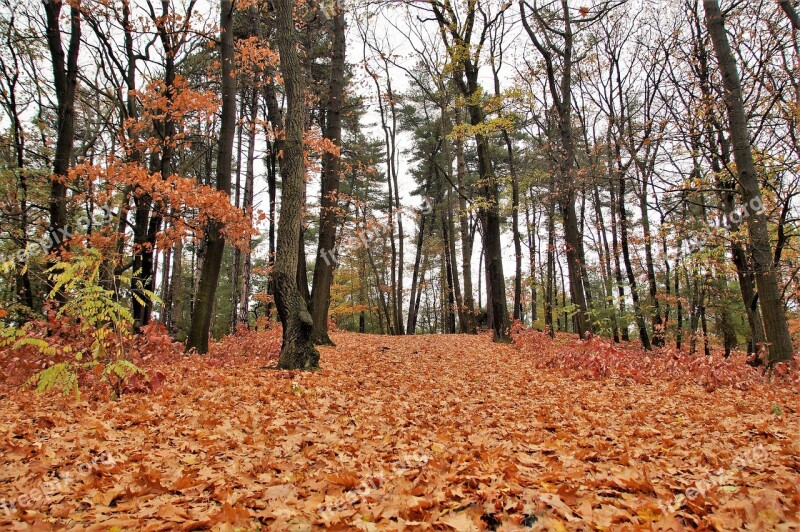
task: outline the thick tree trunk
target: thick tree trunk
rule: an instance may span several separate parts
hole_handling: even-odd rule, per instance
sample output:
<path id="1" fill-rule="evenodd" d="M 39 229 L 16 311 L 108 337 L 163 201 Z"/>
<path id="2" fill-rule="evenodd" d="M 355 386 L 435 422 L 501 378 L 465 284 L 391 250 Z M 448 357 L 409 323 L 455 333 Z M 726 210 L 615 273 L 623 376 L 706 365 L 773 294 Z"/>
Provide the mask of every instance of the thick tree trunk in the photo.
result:
<path id="1" fill-rule="evenodd" d="M 340 156 L 326 153 L 323 158 L 323 171 L 321 187 L 320 229 L 311 296 L 311 313 L 314 324 L 312 338 L 316 344 L 333 345 L 328 333 L 328 315 L 330 304 L 330 292 L 335 264 L 336 233 L 338 224 L 338 193 L 340 177 Z M 324 136 L 336 146 L 341 148 L 342 130 L 342 111 L 345 87 L 344 78 L 346 47 L 344 12 L 338 7 L 332 22 L 332 50 L 330 84 L 326 111 Z"/>
<path id="2" fill-rule="evenodd" d="M 743 201 L 750 210 L 748 221 L 751 253 L 764 321 L 766 336 L 769 343 L 769 364 L 791 359 L 793 347 L 779 287 L 766 215 L 753 156 L 738 69 L 735 58 L 731 50 L 718 0 L 704 0 L 707 27 L 716 53 L 725 91 L 724 98 L 727 107 L 731 138 Z"/>
<path id="3" fill-rule="evenodd" d="M 236 125 L 236 97 L 237 83 L 234 67 L 235 53 L 233 29 L 233 0 L 221 0 L 221 20 L 220 24 L 222 105 L 219 150 L 217 161 L 217 190 L 230 195 L 234 138 Z M 209 335 L 213 315 L 213 311 L 225 246 L 225 241 L 219 225 L 215 222 L 207 230 L 206 243 L 206 254 L 192 318 L 187 349 L 194 349 L 201 354 L 207 353 Z"/>
<path id="4" fill-rule="evenodd" d="M 780 6 L 789 19 L 794 30 L 800 31 L 800 16 L 797 11 L 794 4 L 794 0 L 777 0 Z"/>
<path id="5" fill-rule="evenodd" d="M 313 322 L 305 301 L 296 285 L 298 247 L 300 243 L 303 205 L 304 167 L 303 140 L 305 115 L 305 78 L 297 49 L 296 31 L 292 13 L 294 5 L 293 0 L 273 0 L 276 22 L 276 41 L 279 51 L 281 70 L 284 79 L 287 107 L 282 165 L 281 211 L 277 235 L 277 245 L 275 263 L 272 273 L 275 290 L 276 305 L 283 328 L 283 343 L 278 365 L 282 369 L 294 369 L 313 370 L 319 367 L 319 355 L 311 339 Z"/>

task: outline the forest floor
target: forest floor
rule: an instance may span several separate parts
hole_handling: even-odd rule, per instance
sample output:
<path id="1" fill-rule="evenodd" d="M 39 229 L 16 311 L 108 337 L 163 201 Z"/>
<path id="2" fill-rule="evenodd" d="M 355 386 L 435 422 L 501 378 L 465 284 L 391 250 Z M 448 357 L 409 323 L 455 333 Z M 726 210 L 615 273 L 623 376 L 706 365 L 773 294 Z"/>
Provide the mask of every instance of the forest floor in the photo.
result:
<path id="1" fill-rule="evenodd" d="M 144 369 L 163 372 L 163 382 L 155 392 L 125 394 L 118 401 L 36 395 L 29 390 L 0 389 L 2 432 L 0 439 L 0 529 L 153 530 L 237 529 L 307 530 L 324 526 L 368 530 L 655 530 L 707 529 L 798 530 L 800 523 L 800 388 L 796 376 L 765 380 L 738 360 L 693 362 L 668 351 L 647 356 L 633 348 L 617 348 L 602 340 L 583 342 L 564 336 L 553 340 L 534 332 L 514 345 L 495 345 L 485 336 L 421 336 L 397 338 L 336 333 L 334 348 L 321 348 L 323 370 L 309 374 L 269 370 L 276 346 L 259 348 L 257 341 L 243 353 L 153 361 Z"/>

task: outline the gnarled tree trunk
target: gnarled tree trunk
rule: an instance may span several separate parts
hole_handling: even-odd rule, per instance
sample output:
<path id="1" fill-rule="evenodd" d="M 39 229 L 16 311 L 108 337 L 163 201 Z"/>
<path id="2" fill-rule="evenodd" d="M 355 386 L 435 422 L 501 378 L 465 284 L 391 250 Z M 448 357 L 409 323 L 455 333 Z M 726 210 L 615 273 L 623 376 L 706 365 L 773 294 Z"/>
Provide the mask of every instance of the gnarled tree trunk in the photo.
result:
<path id="1" fill-rule="evenodd" d="M 274 267 L 272 272 L 277 310 L 283 327 L 283 343 L 278 365 L 282 369 L 297 369 L 312 370 L 318 367 L 319 355 L 311 339 L 313 321 L 303 297 L 296 284 L 298 249 L 301 234 L 304 169 L 303 139 L 305 111 L 304 91 L 305 83 L 297 47 L 296 31 L 292 14 L 294 2 L 290 0 L 273 0 L 276 20 L 276 37 L 286 94 L 287 107 L 282 164 L 282 185 L 280 216 L 277 234 L 277 245 Z"/>

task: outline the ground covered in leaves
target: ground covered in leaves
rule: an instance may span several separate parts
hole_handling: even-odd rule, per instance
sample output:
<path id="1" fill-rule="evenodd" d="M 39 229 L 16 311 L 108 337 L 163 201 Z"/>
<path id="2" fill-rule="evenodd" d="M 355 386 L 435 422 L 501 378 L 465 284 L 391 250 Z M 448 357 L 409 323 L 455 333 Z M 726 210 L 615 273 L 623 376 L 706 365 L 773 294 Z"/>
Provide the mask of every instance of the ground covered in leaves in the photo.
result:
<path id="1" fill-rule="evenodd" d="M 586 342 L 525 332 L 514 345 L 495 345 L 485 336 L 425 336 L 397 338 L 336 333 L 337 347 L 321 349 L 323 370 L 312 375 L 271 370 L 280 337 L 262 333 L 231 338 L 208 357 L 156 356 L 142 362 L 145 369 L 160 374 L 158 387 L 124 395 L 115 403 L 87 392 L 79 399 L 37 395 L 12 385 L 0 388 L 2 431 L 0 438 L 0 529 L 150 530 L 243 529 L 306 530 L 321 527 L 372 530 L 633 530 L 697 528 L 723 530 L 798 530 L 800 510 L 800 392 L 796 372 L 782 370 L 768 382 L 739 358 L 727 361 L 665 351 L 646 356 L 636 348 L 618 348 L 598 339 Z"/>

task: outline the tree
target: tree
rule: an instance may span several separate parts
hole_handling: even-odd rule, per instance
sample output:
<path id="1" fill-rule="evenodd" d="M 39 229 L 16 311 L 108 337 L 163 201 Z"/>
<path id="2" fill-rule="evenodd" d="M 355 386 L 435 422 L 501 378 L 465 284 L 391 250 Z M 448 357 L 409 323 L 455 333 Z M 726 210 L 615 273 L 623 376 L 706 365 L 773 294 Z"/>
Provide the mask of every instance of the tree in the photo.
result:
<path id="1" fill-rule="evenodd" d="M 343 9 L 337 5 L 332 21 L 332 50 L 330 70 L 330 84 L 325 113 L 325 126 L 324 137 L 340 150 L 339 154 L 327 152 L 323 155 L 323 165 L 320 206 L 320 228 L 318 246 L 311 291 L 311 315 L 314 323 L 312 337 L 316 343 L 328 345 L 333 344 L 328 334 L 328 316 L 330 305 L 330 295 L 335 263 L 330 259 L 334 252 L 338 223 L 338 201 L 342 136 L 342 111 L 345 93 L 345 64 L 346 50 L 345 19 Z"/>
<path id="2" fill-rule="evenodd" d="M 556 114 L 560 144 L 558 196 L 563 218 L 571 299 L 577 310 L 575 318 L 578 333 L 583 336 L 592 329 L 589 317 L 588 291 L 582 235 L 579 227 L 576 206 L 577 187 L 576 178 L 576 144 L 572 121 L 573 100 L 572 93 L 572 71 L 574 63 L 579 60 L 574 56 L 574 21 L 567 0 L 560 0 L 560 21 L 564 28 L 555 29 L 545 20 L 542 9 L 535 5 L 531 6 L 524 1 L 519 3 L 523 25 L 532 43 L 544 59 L 549 89 Z M 559 37 L 563 42 L 559 45 L 553 44 L 550 36 L 541 39 L 528 21 L 528 12 L 532 15 L 541 30 Z M 557 66 L 554 54 L 560 56 L 562 72 L 559 79 L 556 70 Z M 599 18 L 608 9 L 607 4 L 593 18 Z"/>
<path id="3" fill-rule="evenodd" d="M 718 0 L 704 0 L 706 23 L 714 48 L 723 81 L 725 103 L 727 108 L 729 129 L 742 199 L 752 211 L 748 222 L 750 251 L 752 255 L 759 297 L 763 314 L 766 336 L 769 343 L 769 364 L 791 359 L 793 348 L 774 263 L 774 255 L 770 238 L 767 218 L 763 209 L 763 200 L 753 155 L 738 67 L 727 36 L 724 19 Z"/>
<path id="4" fill-rule="evenodd" d="M 70 34 L 68 47 L 65 55 L 62 40 L 62 34 L 60 26 L 60 16 L 64 1 L 43 0 L 46 17 L 47 43 L 51 58 L 53 71 L 53 78 L 57 101 L 57 134 L 52 177 L 49 209 L 50 217 L 51 252 L 57 252 L 66 245 L 65 237 L 69 232 L 67 216 L 67 174 L 70 166 L 75 135 L 75 102 L 79 70 L 78 60 L 81 42 L 81 9 L 79 1 L 70 5 Z"/>
<path id="5" fill-rule="evenodd" d="M 232 0 L 221 0 L 220 17 L 220 44 L 222 100 L 220 142 L 217 163 L 217 191 L 230 195 L 233 148 L 236 123 L 236 92 L 237 86 L 234 65 L 233 4 Z M 202 355 L 208 352 L 208 339 L 219 277 L 225 246 L 225 238 L 218 223 L 214 223 L 207 230 L 206 255 L 192 317 L 192 322 L 186 349 L 194 349 Z"/>
<path id="6" fill-rule="evenodd" d="M 303 144 L 305 113 L 305 78 L 297 48 L 298 43 L 293 15 L 294 2 L 290 0 L 274 0 L 276 43 L 278 48 L 287 102 L 282 162 L 281 166 L 282 182 L 280 217 L 277 234 L 277 246 L 272 276 L 274 285 L 276 306 L 283 328 L 283 341 L 278 366 L 282 369 L 296 369 L 313 370 L 319 366 L 319 354 L 313 344 L 311 337 L 313 321 L 305 300 L 297 287 L 298 249 L 301 234 L 303 193 L 305 166 Z"/>
<path id="7" fill-rule="evenodd" d="M 490 326 L 493 330 L 495 341 L 508 341 L 510 325 L 502 257 L 500 208 L 499 204 L 500 188 L 493 166 L 489 140 L 486 133 L 486 113 L 482 101 L 483 91 L 479 79 L 481 56 L 490 29 L 511 5 L 505 3 L 493 16 L 474 0 L 469 0 L 466 7 L 467 11 L 460 16 L 449 1 L 444 2 L 432 1 L 430 7 L 438 24 L 442 40 L 445 44 L 455 72 L 454 81 L 463 98 L 471 129 L 468 133 L 474 138 L 477 148 L 480 197 L 478 215 L 483 229 L 482 233 L 486 259 L 487 293 Z"/>

